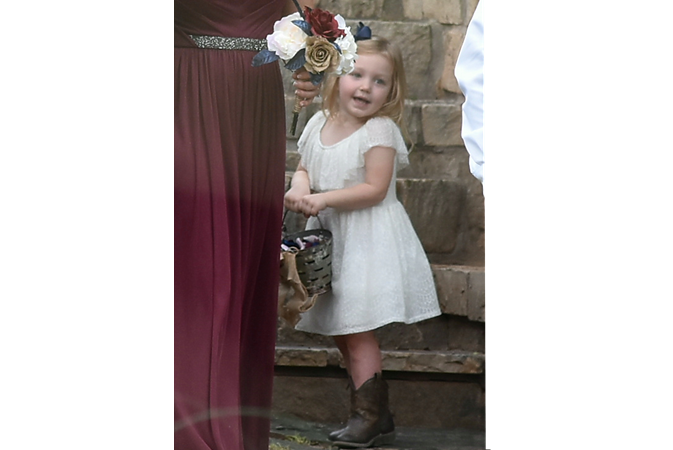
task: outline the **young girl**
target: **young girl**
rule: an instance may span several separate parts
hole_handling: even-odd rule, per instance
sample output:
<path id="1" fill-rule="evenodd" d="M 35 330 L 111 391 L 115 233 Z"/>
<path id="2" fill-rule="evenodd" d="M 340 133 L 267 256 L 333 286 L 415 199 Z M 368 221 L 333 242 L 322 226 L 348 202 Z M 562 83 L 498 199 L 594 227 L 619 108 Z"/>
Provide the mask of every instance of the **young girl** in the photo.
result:
<path id="1" fill-rule="evenodd" d="M 330 439 L 338 446 L 364 447 L 391 443 L 394 438 L 394 425 L 388 406 L 388 386 L 381 376 L 381 353 L 373 330 L 393 322 L 414 323 L 440 314 L 432 273 L 424 251 L 403 206 L 396 198 L 395 170 L 408 165 L 408 152 L 398 125 L 403 127 L 403 112 L 406 83 L 400 50 L 382 37 L 358 42 L 358 58 L 352 73 L 328 81 L 324 88 L 323 110 L 310 119 L 298 143 L 301 160 L 285 198 L 285 207 L 308 216 L 320 215 L 320 223 L 333 233 L 332 268 L 332 291 L 319 297 L 314 307 L 303 315 L 296 328 L 303 331 L 332 336 L 342 355 L 351 382 L 351 415 L 345 428 L 330 434 Z M 318 219 L 311 217 L 306 229 L 319 228 Z"/>

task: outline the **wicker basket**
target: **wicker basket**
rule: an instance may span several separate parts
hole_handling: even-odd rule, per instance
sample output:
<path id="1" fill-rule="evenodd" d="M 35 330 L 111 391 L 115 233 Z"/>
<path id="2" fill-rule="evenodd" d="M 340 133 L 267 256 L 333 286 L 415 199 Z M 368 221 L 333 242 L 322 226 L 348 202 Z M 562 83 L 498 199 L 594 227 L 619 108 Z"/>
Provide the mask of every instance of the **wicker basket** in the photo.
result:
<path id="1" fill-rule="evenodd" d="M 310 236 L 317 236 L 319 239 L 319 243 L 303 249 L 292 249 L 296 254 L 296 259 L 297 271 L 302 282 L 310 295 L 326 293 L 331 290 L 332 268 L 332 234 L 328 229 L 318 228 L 295 233 L 284 236 L 284 239 L 292 241 Z"/>

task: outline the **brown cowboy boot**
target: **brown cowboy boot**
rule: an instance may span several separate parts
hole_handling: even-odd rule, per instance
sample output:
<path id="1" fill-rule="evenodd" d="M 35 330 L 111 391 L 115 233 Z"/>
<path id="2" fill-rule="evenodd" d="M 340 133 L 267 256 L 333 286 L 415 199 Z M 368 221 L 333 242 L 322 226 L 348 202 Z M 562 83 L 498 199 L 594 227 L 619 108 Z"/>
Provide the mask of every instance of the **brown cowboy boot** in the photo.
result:
<path id="1" fill-rule="evenodd" d="M 381 374 L 377 373 L 356 390 L 353 390 L 353 402 L 351 408 L 351 415 L 345 429 L 340 430 L 339 434 L 334 436 L 333 443 L 339 447 L 356 448 L 362 448 L 393 443 L 395 435 L 394 425 L 388 402 L 388 387 L 386 382 L 382 379 Z"/>
<path id="2" fill-rule="evenodd" d="M 354 414 L 355 396 L 355 392 L 356 390 L 351 376 L 349 374 L 348 380 L 348 384 L 347 388 L 350 392 L 350 408 L 349 417 Z M 332 441 L 336 440 L 340 434 L 346 430 L 346 427 L 345 427 L 338 430 L 334 431 L 329 434 L 328 439 Z"/>

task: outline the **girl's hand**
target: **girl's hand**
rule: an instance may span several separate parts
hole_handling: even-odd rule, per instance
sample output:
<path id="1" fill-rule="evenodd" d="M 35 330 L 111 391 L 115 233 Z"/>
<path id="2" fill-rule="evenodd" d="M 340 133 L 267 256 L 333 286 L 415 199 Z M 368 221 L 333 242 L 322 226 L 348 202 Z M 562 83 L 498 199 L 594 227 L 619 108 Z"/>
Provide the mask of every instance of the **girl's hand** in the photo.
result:
<path id="1" fill-rule="evenodd" d="M 318 194 L 312 194 L 304 196 L 301 201 L 301 212 L 303 212 L 306 217 L 313 216 L 317 216 L 319 212 L 327 208 L 327 203 L 324 194 L 320 193 Z"/>
<path id="2" fill-rule="evenodd" d="M 294 186 L 286 192 L 284 199 L 284 205 L 288 210 L 299 213 L 303 212 L 301 206 L 302 199 L 306 196 L 310 194 L 310 189 L 307 187 L 301 185 L 299 186 Z"/>
<path id="3" fill-rule="evenodd" d="M 293 73 L 294 85 L 296 89 L 294 94 L 298 97 L 303 99 L 300 103 L 301 107 L 305 107 L 312 103 L 313 99 L 320 93 L 320 85 L 314 85 L 310 80 L 310 73 L 303 67 Z"/>

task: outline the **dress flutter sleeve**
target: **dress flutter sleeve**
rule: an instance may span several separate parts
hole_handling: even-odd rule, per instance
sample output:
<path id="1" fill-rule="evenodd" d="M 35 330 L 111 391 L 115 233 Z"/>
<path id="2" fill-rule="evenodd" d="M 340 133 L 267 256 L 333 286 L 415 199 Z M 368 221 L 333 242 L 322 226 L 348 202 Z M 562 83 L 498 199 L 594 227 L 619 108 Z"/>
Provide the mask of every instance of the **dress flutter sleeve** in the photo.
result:
<path id="1" fill-rule="evenodd" d="M 366 138 L 361 141 L 360 150 L 360 158 L 362 158 L 362 164 L 364 164 L 364 154 L 370 149 L 378 146 L 394 148 L 397 154 L 396 160 L 397 171 L 409 165 L 409 161 L 408 156 L 409 152 L 399 128 L 395 122 L 391 119 L 386 117 L 377 117 L 371 119 L 365 124 Z"/>
<path id="2" fill-rule="evenodd" d="M 297 152 L 301 155 L 302 159 L 308 156 L 307 153 L 307 149 L 313 139 L 315 139 L 315 135 L 320 132 L 326 118 L 323 112 L 319 111 L 312 116 L 308 121 L 300 137 L 297 142 L 298 147 Z"/>

